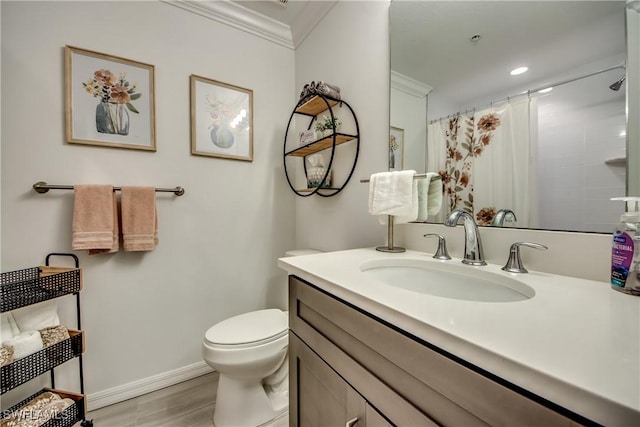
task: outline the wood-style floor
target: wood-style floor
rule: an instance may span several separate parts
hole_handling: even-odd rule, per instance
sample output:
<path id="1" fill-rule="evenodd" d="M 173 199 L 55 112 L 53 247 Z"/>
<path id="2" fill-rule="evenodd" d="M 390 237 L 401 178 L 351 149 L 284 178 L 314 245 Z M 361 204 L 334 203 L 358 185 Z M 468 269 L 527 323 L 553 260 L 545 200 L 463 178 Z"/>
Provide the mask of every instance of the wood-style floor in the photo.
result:
<path id="1" fill-rule="evenodd" d="M 89 412 L 86 418 L 93 421 L 95 427 L 214 427 L 212 416 L 215 405 L 218 375 L 214 372 L 176 385 L 116 404 Z M 263 427 L 288 427 L 288 421 L 286 415 Z"/>

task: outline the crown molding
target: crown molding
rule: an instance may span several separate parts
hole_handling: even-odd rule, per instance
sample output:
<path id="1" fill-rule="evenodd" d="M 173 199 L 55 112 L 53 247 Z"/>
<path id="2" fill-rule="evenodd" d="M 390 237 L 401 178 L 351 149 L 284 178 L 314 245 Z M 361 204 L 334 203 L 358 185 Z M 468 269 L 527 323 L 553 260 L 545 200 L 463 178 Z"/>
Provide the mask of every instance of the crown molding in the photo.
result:
<path id="1" fill-rule="evenodd" d="M 291 25 L 291 30 L 294 48 L 297 48 L 334 6 L 338 2 L 336 1 L 308 1 L 304 8 Z"/>
<path id="2" fill-rule="evenodd" d="M 180 0 L 161 0 L 165 3 L 197 14 L 254 35 L 290 49 L 294 49 L 294 45 L 293 41 L 291 28 L 287 25 L 255 12 L 236 3 L 218 0 L 210 1 Z"/>
<path id="3" fill-rule="evenodd" d="M 417 97 L 423 97 L 427 96 L 432 89 L 432 87 L 395 71 L 391 70 L 391 87 Z"/>

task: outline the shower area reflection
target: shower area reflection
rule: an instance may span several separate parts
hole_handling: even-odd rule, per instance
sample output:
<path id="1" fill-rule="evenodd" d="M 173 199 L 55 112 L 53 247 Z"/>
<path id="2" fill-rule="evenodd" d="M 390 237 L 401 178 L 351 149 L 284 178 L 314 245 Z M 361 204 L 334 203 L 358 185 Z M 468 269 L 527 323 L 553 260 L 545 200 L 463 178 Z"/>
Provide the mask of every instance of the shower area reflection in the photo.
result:
<path id="1" fill-rule="evenodd" d="M 625 196 L 626 166 L 626 141 L 625 90 L 611 90 L 611 81 L 619 81 L 623 69 L 615 69 L 554 87 L 550 92 L 538 94 L 536 171 L 538 218 L 537 224 L 531 224 L 536 228 L 565 230 L 578 229 L 610 233 L 619 215 L 620 205 L 610 201 L 611 197 Z"/>
<path id="2" fill-rule="evenodd" d="M 639 192 L 636 113 L 626 124 L 626 101 L 630 111 L 637 111 L 637 71 L 637 61 L 631 53 L 637 51 L 636 37 L 626 38 L 625 21 L 626 1 L 608 1 L 486 1 L 482 2 L 420 1 L 392 2 L 390 7 L 391 85 L 390 126 L 405 129 L 405 151 L 410 147 L 411 135 L 425 135 L 425 139 L 415 138 L 424 150 L 414 155 L 416 159 L 425 158 L 425 169 L 414 168 L 418 171 L 439 171 L 448 184 L 445 208 L 450 209 L 453 194 L 456 208 L 472 210 L 477 222 L 491 225 L 491 215 L 503 209 L 511 209 L 518 220 L 504 221 L 503 227 L 610 233 L 624 207 L 610 198 Z M 423 104 L 419 109 L 405 100 L 407 91 Z M 393 75 L 401 75 L 412 84 L 394 85 Z M 412 119 L 407 110 L 419 112 L 427 120 Z M 527 73 L 514 75 L 509 72 L 519 67 L 528 67 Z M 414 89 L 423 86 L 429 88 L 426 97 Z M 441 223 L 442 218 L 429 217 L 427 222 Z M 439 131 L 440 146 L 431 144 Z M 456 141 L 455 146 L 446 147 L 446 140 Z M 514 143 L 510 152 L 505 141 Z"/>
<path id="3" fill-rule="evenodd" d="M 446 202 L 441 217 L 456 209 L 472 210 L 479 225 L 491 225 L 493 216 L 502 208 L 516 212 L 518 220 L 500 225 L 507 226 L 561 230 L 581 229 L 597 232 L 609 232 L 616 222 L 619 206 L 609 199 L 624 196 L 626 175 L 625 93 L 619 89 L 624 81 L 624 66 L 615 66 L 607 69 L 515 95 L 480 108 L 474 108 L 429 122 L 427 129 L 427 169 L 439 171 L 443 179 Z M 437 223 L 442 218 L 429 218 Z"/>

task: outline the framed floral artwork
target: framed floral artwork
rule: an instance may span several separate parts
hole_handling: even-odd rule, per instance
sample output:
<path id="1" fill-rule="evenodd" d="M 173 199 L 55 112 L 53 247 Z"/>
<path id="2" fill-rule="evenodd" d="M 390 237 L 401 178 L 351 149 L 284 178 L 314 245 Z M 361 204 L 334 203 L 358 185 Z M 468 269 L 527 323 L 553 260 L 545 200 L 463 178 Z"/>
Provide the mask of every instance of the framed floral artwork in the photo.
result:
<path id="1" fill-rule="evenodd" d="M 68 143 L 152 151 L 156 151 L 155 130 L 154 66 L 115 56 L 69 46 L 65 46 L 65 75 L 66 97 L 65 117 L 66 127 L 66 139 Z"/>
<path id="2" fill-rule="evenodd" d="M 404 158 L 404 129 L 399 128 L 391 126 L 390 128 L 389 151 L 389 171 L 398 171 L 403 170 Z"/>
<path id="3" fill-rule="evenodd" d="M 207 156 L 253 162 L 253 90 L 247 89 L 194 75 L 190 75 L 190 82 L 191 148 L 192 155 Z"/>

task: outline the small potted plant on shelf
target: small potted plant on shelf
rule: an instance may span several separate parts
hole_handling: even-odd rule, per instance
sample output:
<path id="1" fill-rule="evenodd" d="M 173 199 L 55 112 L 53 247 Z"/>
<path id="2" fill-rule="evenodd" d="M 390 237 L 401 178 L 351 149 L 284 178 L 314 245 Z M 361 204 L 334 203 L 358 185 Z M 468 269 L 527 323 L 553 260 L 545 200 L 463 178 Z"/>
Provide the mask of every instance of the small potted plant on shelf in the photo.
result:
<path id="1" fill-rule="evenodd" d="M 317 120 L 314 126 L 316 133 L 316 138 L 319 139 L 331 135 L 334 131 L 338 131 L 342 124 L 342 123 L 339 117 L 335 116 L 323 115 L 321 119 Z"/>

